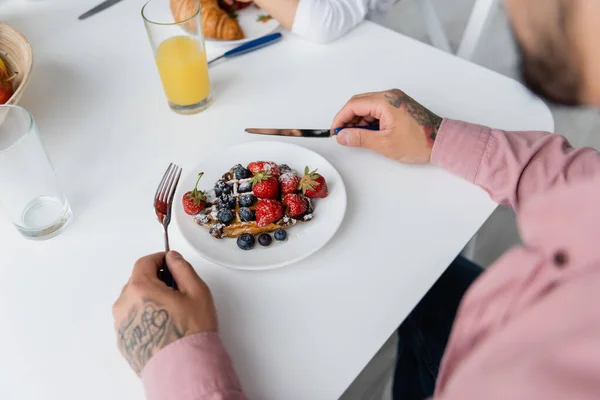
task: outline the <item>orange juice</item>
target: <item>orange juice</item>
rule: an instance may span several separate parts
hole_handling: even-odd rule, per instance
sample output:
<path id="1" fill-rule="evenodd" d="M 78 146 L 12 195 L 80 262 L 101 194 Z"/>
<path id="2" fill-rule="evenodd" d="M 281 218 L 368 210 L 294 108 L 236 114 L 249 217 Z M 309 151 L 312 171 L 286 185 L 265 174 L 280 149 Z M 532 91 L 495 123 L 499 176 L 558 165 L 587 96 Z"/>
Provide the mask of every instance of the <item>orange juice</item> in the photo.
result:
<path id="1" fill-rule="evenodd" d="M 156 53 L 156 61 L 166 95 L 169 101 L 177 105 L 184 106 L 192 105 L 200 102 L 208 97 L 210 93 L 210 86 L 206 54 L 201 48 L 197 40 L 186 36 L 177 36 L 167 39 L 158 45 Z"/>

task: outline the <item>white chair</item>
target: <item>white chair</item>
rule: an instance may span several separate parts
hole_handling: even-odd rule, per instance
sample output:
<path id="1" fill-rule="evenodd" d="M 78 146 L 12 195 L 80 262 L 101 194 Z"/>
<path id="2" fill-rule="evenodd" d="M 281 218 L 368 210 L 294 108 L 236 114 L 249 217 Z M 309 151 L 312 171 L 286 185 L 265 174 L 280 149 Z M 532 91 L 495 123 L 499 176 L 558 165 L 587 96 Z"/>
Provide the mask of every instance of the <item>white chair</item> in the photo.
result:
<path id="1" fill-rule="evenodd" d="M 460 43 L 456 53 L 457 56 L 471 61 L 476 50 L 483 32 L 488 26 L 493 18 L 498 5 L 497 0 L 476 0 Z M 438 17 L 431 0 L 416 0 L 420 7 L 427 27 L 428 35 L 432 45 L 444 51 L 452 53 L 450 44 L 441 22 Z M 477 234 L 472 238 L 466 245 L 461 254 L 470 260 L 473 260 L 475 254 Z"/>
<path id="2" fill-rule="evenodd" d="M 417 0 L 417 4 L 420 6 L 425 22 L 428 35 L 432 45 L 446 52 L 453 53 L 448 39 L 443 27 L 431 2 L 431 0 Z"/>
<path id="3" fill-rule="evenodd" d="M 497 0 L 477 0 L 472 11 L 466 28 L 463 34 L 462 39 L 456 54 L 460 57 L 471 60 L 484 30 L 489 26 L 496 12 L 498 4 Z"/>
<path id="4" fill-rule="evenodd" d="M 482 34 L 492 19 L 498 5 L 498 0 L 476 0 L 458 49 L 456 55 L 467 60 L 471 60 L 475 52 Z M 430 0 L 416 0 L 420 7 L 424 17 L 429 37 L 431 42 L 435 47 L 448 52 L 452 52 L 450 44 L 440 21 Z"/>

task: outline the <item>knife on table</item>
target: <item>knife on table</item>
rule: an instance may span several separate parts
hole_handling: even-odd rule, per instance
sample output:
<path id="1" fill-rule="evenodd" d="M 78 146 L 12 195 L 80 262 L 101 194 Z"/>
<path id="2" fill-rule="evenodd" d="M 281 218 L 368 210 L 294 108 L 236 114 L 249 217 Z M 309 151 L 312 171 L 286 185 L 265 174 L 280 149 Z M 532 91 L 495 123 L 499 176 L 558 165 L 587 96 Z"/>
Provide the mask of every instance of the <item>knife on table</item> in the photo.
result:
<path id="1" fill-rule="evenodd" d="M 96 14 L 122 1 L 123 0 L 106 0 L 83 14 L 77 19 L 82 20 L 83 20 Z"/>
<path id="2" fill-rule="evenodd" d="M 270 34 L 251 41 L 244 44 L 226 52 L 223 54 L 209 61 L 208 64 L 209 65 L 214 62 L 223 58 L 229 58 L 237 56 L 251 52 L 270 45 L 276 42 L 282 38 L 282 34 L 278 32 L 276 33 Z"/>
<path id="3" fill-rule="evenodd" d="M 281 136 L 303 137 L 316 138 L 326 138 L 331 136 L 330 129 L 276 129 L 254 128 L 247 128 L 245 131 L 252 134 L 257 134 Z M 353 128 L 364 129 L 374 131 L 379 130 L 379 125 L 375 125 L 373 126 L 358 126 Z M 343 128 L 336 128 L 333 134 L 338 134 Z"/>

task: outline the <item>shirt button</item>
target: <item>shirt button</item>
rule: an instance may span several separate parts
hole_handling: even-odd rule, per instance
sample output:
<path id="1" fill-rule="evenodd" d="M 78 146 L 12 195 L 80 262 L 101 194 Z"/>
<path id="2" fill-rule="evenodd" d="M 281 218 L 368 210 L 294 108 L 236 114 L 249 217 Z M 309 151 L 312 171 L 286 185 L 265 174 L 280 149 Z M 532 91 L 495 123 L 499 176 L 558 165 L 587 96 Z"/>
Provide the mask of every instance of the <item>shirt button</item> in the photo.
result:
<path id="1" fill-rule="evenodd" d="M 563 251 L 558 251 L 554 253 L 553 260 L 555 266 L 559 267 L 563 267 L 567 264 L 568 260 L 567 254 Z"/>

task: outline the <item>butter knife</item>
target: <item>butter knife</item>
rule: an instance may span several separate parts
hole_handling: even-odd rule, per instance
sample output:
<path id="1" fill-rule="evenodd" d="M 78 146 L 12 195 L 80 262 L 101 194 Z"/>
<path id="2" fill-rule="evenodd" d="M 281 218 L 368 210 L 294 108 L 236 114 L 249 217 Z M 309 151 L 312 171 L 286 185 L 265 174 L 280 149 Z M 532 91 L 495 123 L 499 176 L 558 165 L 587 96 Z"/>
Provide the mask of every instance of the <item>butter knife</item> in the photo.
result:
<path id="1" fill-rule="evenodd" d="M 314 138 L 326 138 L 331 136 L 331 133 L 329 129 L 277 129 L 255 128 L 248 128 L 244 131 L 253 134 L 274 135 L 279 136 L 303 137 Z M 379 130 L 378 124 L 373 126 L 359 126 L 354 128 L 370 130 L 374 131 Z M 334 130 L 334 134 L 338 134 L 343 128 L 337 128 Z"/>
<path id="2" fill-rule="evenodd" d="M 82 20 L 83 20 L 96 14 L 122 1 L 123 0 L 106 0 L 83 14 L 77 19 Z"/>

